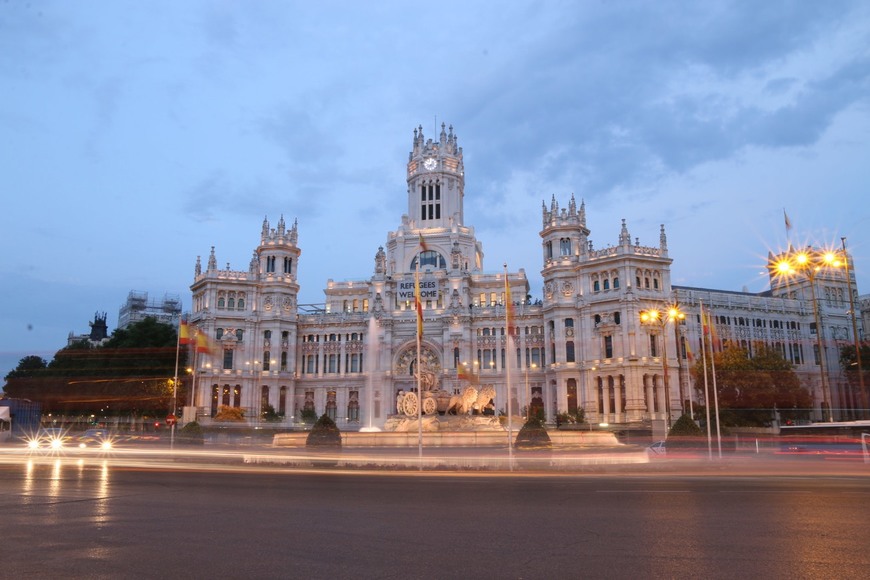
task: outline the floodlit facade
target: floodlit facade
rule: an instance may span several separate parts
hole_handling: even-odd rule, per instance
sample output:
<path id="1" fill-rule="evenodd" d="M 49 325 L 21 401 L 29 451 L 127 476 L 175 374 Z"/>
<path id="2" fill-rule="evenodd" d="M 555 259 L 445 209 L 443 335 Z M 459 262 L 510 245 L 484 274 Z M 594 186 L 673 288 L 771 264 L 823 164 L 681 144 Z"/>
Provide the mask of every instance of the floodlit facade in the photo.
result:
<path id="1" fill-rule="evenodd" d="M 857 293 L 854 277 L 834 268 L 811 277 L 819 297 L 814 310 L 807 276 L 794 276 L 786 283 L 773 276 L 771 291 L 757 294 L 672 286 L 668 245 L 664 224 L 655 243 L 644 246 L 631 238 L 626 220 L 600 250 L 592 243 L 584 205 L 570 196 L 563 207 L 554 197 L 541 208 L 542 290 L 534 300 L 524 269 L 485 268 L 483 245 L 464 218 L 464 155 L 452 128 L 442 127 L 438 140 L 424 138 L 422 127 L 415 130 L 407 164 L 407 213 L 374 254 L 372 276 L 364 280 L 326 283 L 324 305 L 298 304 L 301 248 L 297 223 L 263 221 L 259 241 L 246 270 L 219 270 L 213 246 L 205 266 L 196 258 L 190 323 L 212 340 L 211 350 L 196 355 L 193 385 L 197 418 L 207 422 L 222 405 L 244 408 L 246 417 L 255 422 L 269 405 L 289 423 L 306 411 L 330 415 L 342 429 L 381 427 L 396 410 L 397 395 L 416 389 L 417 350 L 414 275 L 419 273 L 423 319 L 421 363 L 438 377 L 439 387 L 457 394 L 470 380 L 495 387 L 494 409 L 501 414 L 509 407 L 517 414 L 529 405 L 543 409 L 549 421 L 558 413 L 582 410 L 591 423 L 660 426 L 679 415 L 682 401 L 702 402 L 693 389 L 688 371 L 691 354 L 701 357 L 701 304 L 711 313 L 722 343 L 751 346 L 759 341 L 773 345 L 791 361 L 813 394 L 816 419 L 821 419 L 828 400 L 837 418 L 847 418 L 858 401 L 847 387 L 837 362 L 838 347 L 853 340 L 847 292 Z M 648 320 L 649 312 L 678 304 L 682 317 Z M 515 340 L 506 331 L 506 299 L 514 303 Z M 816 317 L 822 332 L 822 356 L 817 348 Z"/>

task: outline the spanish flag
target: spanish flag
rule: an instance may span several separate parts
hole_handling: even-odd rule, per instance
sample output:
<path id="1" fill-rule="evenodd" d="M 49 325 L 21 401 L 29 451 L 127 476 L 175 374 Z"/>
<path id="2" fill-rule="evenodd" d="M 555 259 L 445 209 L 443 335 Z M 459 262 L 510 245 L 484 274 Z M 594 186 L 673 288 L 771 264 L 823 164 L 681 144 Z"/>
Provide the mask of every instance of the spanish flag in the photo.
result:
<path id="1" fill-rule="evenodd" d="M 217 350 L 216 346 L 212 340 L 208 338 L 206 334 L 200 331 L 197 331 L 196 336 L 196 345 L 195 349 L 197 353 L 212 354 Z"/>
<path id="2" fill-rule="evenodd" d="M 458 379 L 465 381 L 473 385 L 478 385 L 478 378 L 474 374 L 466 372 L 461 365 L 457 370 Z"/>
<path id="3" fill-rule="evenodd" d="M 419 239 L 420 251 L 423 252 L 428 251 L 428 247 L 424 240 L 422 234 L 419 234 Z M 419 269 L 419 265 L 418 263 L 418 267 Z"/>
<path id="4" fill-rule="evenodd" d="M 417 321 L 417 335 L 422 338 L 423 332 L 423 318 L 421 296 L 420 292 L 419 271 L 419 267 L 418 270 L 415 274 L 415 306 Z M 422 244 L 422 237 L 421 242 Z"/>
<path id="5" fill-rule="evenodd" d="M 517 330 L 515 323 L 515 307 L 513 303 L 510 287 L 507 274 L 505 276 L 505 292 L 506 314 L 506 320 L 507 332 L 510 337 L 516 338 Z"/>
<path id="6" fill-rule="evenodd" d="M 712 346 L 711 348 L 713 352 L 722 351 L 721 344 L 713 320 L 712 314 L 707 310 L 702 316 L 703 333 L 710 342 Z"/>
<path id="7" fill-rule="evenodd" d="M 194 342 L 193 341 L 190 335 L 190 331 L 188 322 L 183 319 L 180 321 L 179 334 L 179 344 L 184 345 L 188 345 Z"/>

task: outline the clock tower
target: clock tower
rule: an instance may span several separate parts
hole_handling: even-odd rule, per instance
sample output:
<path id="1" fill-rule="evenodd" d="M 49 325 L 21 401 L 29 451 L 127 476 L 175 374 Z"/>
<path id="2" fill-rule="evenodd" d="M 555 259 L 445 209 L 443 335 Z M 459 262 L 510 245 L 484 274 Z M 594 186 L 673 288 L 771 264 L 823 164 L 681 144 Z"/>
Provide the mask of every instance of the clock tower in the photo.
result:
<path id="1" fill-rule="evenodd" d="M 443 122 L 438 142 L 424 139 L 422 125 L 414 130 L 414 140 L 407 167 L 408 201 L 408 215 L 417 228 L 423 229 L 438 228 L 448 228 L 454 225 L 463 225 L 464 219 L 463 205 L 464 187 L 464 176 L 463 153 L 451 126 L 447 130 Z"/>

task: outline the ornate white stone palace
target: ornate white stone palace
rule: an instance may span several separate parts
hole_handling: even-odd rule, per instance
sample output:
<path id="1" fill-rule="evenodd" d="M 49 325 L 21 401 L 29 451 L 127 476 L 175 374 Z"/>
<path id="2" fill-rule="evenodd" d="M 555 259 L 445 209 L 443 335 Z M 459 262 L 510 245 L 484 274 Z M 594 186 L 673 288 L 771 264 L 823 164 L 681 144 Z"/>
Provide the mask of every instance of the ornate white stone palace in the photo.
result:
<path id="1" fill-rule="evenodd" d="M 190 322 L 217 342 L 216 352 L 196 357 L 195 402 L 201 420 L 214 415 L 219 405 L 240 407 L 255 421 L 267 403 L 291 423 L 305 408 L 332 416 L 342 429 L 385 425 L 401 395 L 415 390 L 416 328 L 413 293 L 414 271 L 421 270 L 424 322 L 422 357 L 426 368 L 436 374 L 438 387 L 459 396 L 470 376 L 496 388 L 495 407 L 503 413 L 509 363 L 513 412 L 531 403 L 542 407 L 551 421 L 556 413 L 584 409 L 588 421 L 640 425 L 680 414 L 681 398 L 699 400 L 690 387 L 686 344 L 700 357 L 700 303 L 712 312 L 721 339 L 750 347 L 759 341 L 774 345 L 790 360 L 813 395 L 816 420 L 823 418 L 823 402 L 832 400 L 835 419 L 846 418 L 859 401 L 848 390 L 837 360 L 840 345 L 853 343 L 848 293 L 858 296 L 853 274 L 849 285 L 843 269 L 820 272 L 812 278 L 796 277 L 787 286 L 771 278 L 772 290 L 760 294 L 671 286 L 669 247 L 663 225 L 657 244 L 646 246 L 632 240 L 624 219 L 616 244 L 595 250 L 586 224 L 585 205 L 570 198 L 564 208 L 554 198 L 542 207 L 543 298 L 531 304 L 526 272 L 485 272 L 483 246 L 465 220 L 463 152 L 452 129 L 443 126 L 438 141 L 424 139 L 422 127 L 415 130 L 407 167 L 407 213 L 374 256 L 373 276 L 365 280 L 328 283 L 323 307 L 298 305 L 300 254 L 297 223 L 287 226 L 282 216 L 274 228 L 264 219 L 259 242 L 245 271 L 219 270 L 213 246 L 205 268 L 197 257 Z M 687 316 L 679 324 L 642 325 L 641 312 L 676 303 Z M 516 355 L 508 356 L 505 329 L 505 274 L 515 301 Z M 827 386 L 821 380 L 817 343 L 822 342 Z M 817 342 L 815 314 L 820 316 L 822 340 Z M 818 297 L 818 313 L 814 312 L 811 286 Z"/>

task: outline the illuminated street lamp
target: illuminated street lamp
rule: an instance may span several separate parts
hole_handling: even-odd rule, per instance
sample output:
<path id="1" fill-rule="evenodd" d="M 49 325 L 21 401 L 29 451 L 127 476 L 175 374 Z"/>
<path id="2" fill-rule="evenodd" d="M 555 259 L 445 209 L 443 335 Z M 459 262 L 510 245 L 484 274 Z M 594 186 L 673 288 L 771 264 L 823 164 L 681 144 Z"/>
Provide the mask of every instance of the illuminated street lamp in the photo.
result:
<path id="1" fill-rule="evenodd" d="M 527 364 L 525 371 L 525 388 L 526 410 L 527 408 L 526 417 L 527 422 L 530 416 L 531 395 L 529 383 L 529 367 Z M 531 368 L 536 370 L 537 364 L 535 363 L 531 363 Z"/>
<path id="2" fill-rule="evenodd" d="M 659 326 L 662 330 L 662 359 L 663 379 L 665 394 L 667 413 L 667 425 L 669 429 L 671 425 L 671 407 L 668 372 L 667 361 L 667 338 L 664 330 L 668 322 L 676 322 L 685 319 L 685 314 L 675 305 L 671 305 L 664 311 L 656 309 L 645 310 L 640 312 L 640 320 L 642 324 Z M 680 386 L 681 390 L 680 394 L 682 406 L 683 397 L 681 384 Z"/>
<path id="3" fill-rule="evenodd" d="M 827 411 L 827 419 L 830 423 L 834 420 L 825 363 L 826 358 L 822 340 L 822 328 L 819 309 L 815 291 L 815 282 L 817 274 L 834 269 L 844 267 L 846 262 L 842 254 L 832 250 L 811 248 L 796 250 L 790 248 L 788 252 L 781 254 L 769 266 L 774 277 L 786 278 L 800 274 L 805 276 L 809 282 L 816 332 L 816 347 L 818 352 L 823 403 Z M 851 296 L 851 283 L 847 280 L 849 291 Z"/>

